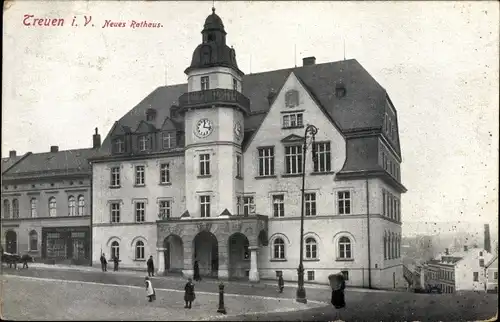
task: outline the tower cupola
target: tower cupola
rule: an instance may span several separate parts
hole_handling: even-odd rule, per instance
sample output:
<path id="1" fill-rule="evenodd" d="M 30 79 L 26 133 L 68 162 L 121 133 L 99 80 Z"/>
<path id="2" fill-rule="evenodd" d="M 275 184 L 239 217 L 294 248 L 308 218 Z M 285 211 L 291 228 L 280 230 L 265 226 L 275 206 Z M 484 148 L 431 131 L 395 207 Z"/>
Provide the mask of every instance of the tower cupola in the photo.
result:
<path id="1" fill-rule="evenodd" d="M 236 60 L 236 54 L 234 49 L 227 46 L 226 41 L 226 34 L 222 20 L 215 12 L 215 8 L 212 8 L 212 13 L 206 18 L 203 30 L 202 31 L 202 42 L 194 51 L 190 66 L 185 71 L 186 74 L 195 69 L 215 67 L 226 67 L 234 69 L 239 74 L 243 77 L 243 72 L 238 67 Z"/>

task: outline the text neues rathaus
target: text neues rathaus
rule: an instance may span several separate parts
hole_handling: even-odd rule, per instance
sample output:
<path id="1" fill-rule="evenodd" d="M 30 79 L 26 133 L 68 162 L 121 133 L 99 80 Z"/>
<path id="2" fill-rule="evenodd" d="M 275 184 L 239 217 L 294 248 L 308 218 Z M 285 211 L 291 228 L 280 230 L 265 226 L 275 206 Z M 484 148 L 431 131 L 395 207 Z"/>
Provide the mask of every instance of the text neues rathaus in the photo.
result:
<path id="1" fill-rule="evenodd" d="M 201 43 L 194 51 L 190 65 L 186 70 L 187 84 L 159 87 L 115 123 L 95 155 L 90 156 L 92 189 L 92 262 L 97 265 L 101 253 L 119 257 L 121 267 L 145 268 L 145 261 L 152 254 L 159 273 L 181 273 L 192 276 L 194 262 L 198 261 L 201 274 L 229 278 L 239 278 L 257 282 L 260 278 L 275 278 L 280 271 L 286 280 L 296 280 L 299 261 L 304 132 L 306 124 L 314 124 L 319 130 L 314 140 L 316 158 L 312 159 L 309 146 L 305 162 L 304 263 L 306 281 L 325 282 L 332 272 L 344 271 L 348 285 L 385 288 L 405 287 L 402 261 L 400 256 L 401 230 L 400 195 L 407 191 L 402 184 L 400 171 L 401 157 L 396 110 L 387 93 L 355 59 L 317 65 L 314 57 L 304 58 L 303 66 L 247 75 L 237 67 L 235 49 L 226 45 L 226 33 L 221 19 L 214 11 L 205 20 Z"/>

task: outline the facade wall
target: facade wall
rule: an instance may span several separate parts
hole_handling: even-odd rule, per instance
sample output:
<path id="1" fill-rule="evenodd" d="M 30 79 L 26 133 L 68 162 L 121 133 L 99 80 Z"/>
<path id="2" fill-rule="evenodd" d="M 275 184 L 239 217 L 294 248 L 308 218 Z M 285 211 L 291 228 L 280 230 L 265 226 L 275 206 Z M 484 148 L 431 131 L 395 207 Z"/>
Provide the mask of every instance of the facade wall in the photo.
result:
<path id="1" fill-rule="evenodd" d="M 482 249 L 477 248 L 469 250 L 465 256 L 456 264 L 455 273 L 455 290 L 471 290 L 484 291 L 485 287 L 486 275 L 484 265 L 488 263 L 492 259 L 493 255 Z M 478 278 L 476 282 L 474 279 L 474 273 L 477 273 Z M 483 268 L 480 266 L 480 262 L 481 258 L 484 262 Z"/>
<path id="2" fill-rule="evenodd" d="M 16 182 L 2 185 L 2 218 L 1 243 L 6 251 L 6 234 L 10 231 L 16 232 L 16 249 L 18 254 L 29 254 L 37 260 L 42 259 L 42 228 L 51 227 L 76 227 L 83 226 L 90 227 L 90 177 L 69 177 L 62 179 L 43 178 L 38 180 L 20 180 Z M 49 201 L 52 197 L 56 198 L 56 212 L 55 217 L 50 217 L 49 206 Z M 75 214 L 70 217 L 69 201 L 70 195 L 75 198 Z M 83 216 L 78 213 L 78 200 L 79 196 L 83 196 Z M 18 201 L 19 209 L 18 216 L 14 218 L 13 200 Z M 35 217 L 32 217 L 31 204 L 32 199 L 36 200 L 36 210 Z M 30 243 L 30 233 L 36 237 L 36 249 L 34 242 Z M 5 200 L 9 201 L 9 214 L 6 213 Z"/>
<path id="3" fill-rule="evenodd" d="M 492 262 L 489 267 L 486 268 L 486 290 L 489 291 L 494 291 L 498 292 L 498 258 Z"/>
<path id="4" fill-rule="evenodd" d="M 111 253 L 112 255 L 111 246 L 114 241 L 117 241 L 119 245 L 119 251 L 120 267 L 147 270 L 146 262 L 149 256 L 153 256 L 154 262 L 156 266 L 156 246 L 157 236 L 155 223 L 146 223 L 141 225 L 127 224 L 117 225 L 103 224 L 93 227 L 93 250 L 92 261 L 93 265 L 100 266 L 100 257 L 103 252 L 108 262 L 108 268 L 112 266 Z M 136 258 L 136 244 L 140 239 L 144 244 L 144 258 L 140 259 Z"/>
<path id="5" fill-rule="evenodd" d="M 237 79 L 238 85 L 237 90 L 241 92 L 241 78 L 235 71 L 230 68 L 224 67 L 214 67 L 201 70 L 191 71 L 188 77 L 188 91 L 190 92 L 201 91 L 201 77 L 205 76 L 209 76 L 210 85 L 210 89 L 214 89 L 218 88 L 225 89 L 233 89 L 233 78 Z"/>

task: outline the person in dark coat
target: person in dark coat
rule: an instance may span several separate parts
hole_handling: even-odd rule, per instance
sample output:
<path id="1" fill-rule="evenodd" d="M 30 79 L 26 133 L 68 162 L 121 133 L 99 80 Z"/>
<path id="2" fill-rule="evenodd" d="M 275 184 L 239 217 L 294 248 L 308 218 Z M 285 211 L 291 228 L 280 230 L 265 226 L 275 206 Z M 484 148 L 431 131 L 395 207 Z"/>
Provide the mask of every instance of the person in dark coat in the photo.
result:
<path id="1" fill-rule="evenodd" d="M 192 303 L 195 299 L 194 285 L 191 278 L 189 278 L 188 281 L 185 286 L 185 293 L 184 298 L 185 304 L 185 308 L 187 308 L 191 309 L 192 305 Z"/>
<path id="2" fill-rule="evenodd" d="M 119 265 L 119 260 L 117 256 L 114 256 L 113 259 L 114 267 L 114 271 L 118 271 Z"/>
<path id="3" fill-rule="evenodd" d="M 148 277 L 149 276 L 154 276 L 154 267 L 153 256 L 150 256 L 150 257 L 147 262 Z"/>
<path id="4" fill-rule="evenodd" d="M 195 281 L 201 281 L 201 278 L 200 274 L 198 261 L 195 261 L 194 266 L 194 276 L 193 276 Z"/>
<path id="5" fill-rule="evenodd" d="M 332 276 L 334 277 L 329 277 L 331 281 L 332 290 L 331 299 L 331 304 L 337 309 L 343 308 L 346 306 L 344 293 L 345 287 L 345 279 L 342 273 Z"/>
<path id="6" fill-rule="evenodd" d="M 105 257 L 105 256 L 104 252 L 100 258 L 101 266 L 103 272 L 106 272 L 107 270 L 107 261 Z"/>
<path id="7" fill-rule="evenodd" d="M 284 281 L 282 272 L 281 271 L 278 275 L 278 285 L 279 293 L 282 293 L 284 288 Z"/>

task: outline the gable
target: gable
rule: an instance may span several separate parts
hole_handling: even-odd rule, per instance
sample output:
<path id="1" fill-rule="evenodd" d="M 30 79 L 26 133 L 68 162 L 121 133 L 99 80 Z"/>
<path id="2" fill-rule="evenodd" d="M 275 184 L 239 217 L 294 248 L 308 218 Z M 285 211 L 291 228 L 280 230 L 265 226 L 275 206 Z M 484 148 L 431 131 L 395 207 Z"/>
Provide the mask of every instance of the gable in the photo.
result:
<path id="1" fill-rule="evenodd" d="M 115 122 L 115 123 L 111 131 L 110 132 L 110 136 L 114 136 L 123 135 L 130 133 L 132 133 L 131 132 L 130 128 L 122 125 L 118 122 Z"/>
<path id="2" fill-rule="evenodd" d="M 177 128 L 174 122 L 168 117 L 167 117 L 164 122 L 161 128 L 161 131 L 177 131 Z"/>
<path id="3" fill-rule="evenodd" d="M 332 167 L 332 171 L 339 171 L 345 160 L 345 152 L 346 142 L 340 130 L 331 122 L 329 117 L 326 117 L 323 109 L 304 86 L 299 78 L 292 72 L 278 92 L 269 110 L 261 124 L 255 131 L 253 135 L 249 140 L 245 149 L 245 158 L 250 157 L 256 152 L 259 147 L 268 146 L 278 146 L 275 150 L 276 158 L 281 159 L 283 152 L 283 148 L 279 147 L 283 144 L 290 143 L 303 143 L 304 132 L 308 124 L 312 124 L 318 128 L 318 132 L 315 137 L 316 142 L 328 142 L 335 152 L 331 154 Z M 255 163 L 246 160 L 244 164 L 253 164 Z"/>
<path id="4" fill-rule="evenodd" d="M 139 134 L 143 134 L 155 132 L 156 130 L 156 129 L 153 125 L 148 123 L 144 121 L 141 121 L 138 126 L 135 132 L 135 133 Z"/>

